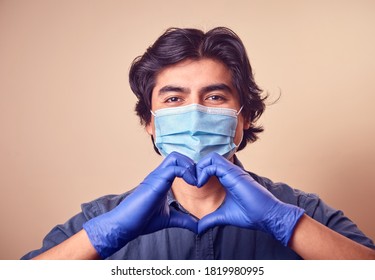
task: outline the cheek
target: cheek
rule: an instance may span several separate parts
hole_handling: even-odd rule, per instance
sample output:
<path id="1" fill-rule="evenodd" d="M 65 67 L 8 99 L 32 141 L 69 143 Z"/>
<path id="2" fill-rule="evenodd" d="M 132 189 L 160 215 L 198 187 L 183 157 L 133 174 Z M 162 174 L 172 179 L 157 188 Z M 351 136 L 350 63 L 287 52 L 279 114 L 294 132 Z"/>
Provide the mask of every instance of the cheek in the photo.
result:
<path id="1" fill-rule="evenodd" d="M 239 146 L 242 140 L 243 136 L 243 131 L 242 127 L 238 126 L 237 125 L 236 131 L 235 138 L 234 136 L 234 141 L 235 145 Z"/>
<path id="2" fill-rule="evenodd" d="M 238 146 L 239 146 L 243 138 L 244 130 L 246 130 L 250 128 L 250 124 L 251 123 L 247 122 L 244 123 L 242 116 L 238 118 L 238 123 L 236 128 L 236 132 L 234 140 L 234 143 Z"/>

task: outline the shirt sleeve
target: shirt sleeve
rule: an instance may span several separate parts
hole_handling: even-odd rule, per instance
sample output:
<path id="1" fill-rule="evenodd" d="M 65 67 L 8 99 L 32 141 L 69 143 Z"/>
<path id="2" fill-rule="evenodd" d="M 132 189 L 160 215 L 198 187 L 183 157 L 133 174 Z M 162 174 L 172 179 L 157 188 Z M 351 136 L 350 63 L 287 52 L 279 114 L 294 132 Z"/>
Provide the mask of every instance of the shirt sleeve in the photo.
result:
<path id="1" fill-rule="evenodd" d="M 321 199 L 315 195 L 315 198 L 304 196 L 301 200 L 302 207 L 308 209 L 307 214 L 316 220 L 325 225 L 331 229 L 345 236 L 350 239 L 370 248 L 375 249 L 375 246 L 372 240 L 365 235 L 353 221 L 346 216 L 343 211 L 335 209 L 327 204 Z"/>
<path id="2" fill-rule="evenodd" d="M 322 224 L 358 243 L 370 248 L 375 249 L 375 246 L 372 240 L 363 233 L 354 222 L 344 215 L 343 211 L 335 209 L 324 202 L 318 195 L 304 192 L 300 190 L 292 188 L 288 185 L 283 183 L 275 183 L 266 178 L 258 176 L 252 173 L 250 173 L 260 184 L 264 186 L 274 195 L 283 202 L 295 205 L 304 209 L 306 214 Z"/>
<path id="3" fill-rule="evenodd" d="M 69 219 L 66 223 L 55 226 L 43 239 L 42 247 L 36 250 L 34 250 L 28 253 L 20 259 L 25 260 L 31 259 L 61 243 L 81 230 L 83 225 L 87 220 L 83 212 L 82 212 Z"/>
<path id="4" fill-rule="evenodd" d="M 109 211 L 116 207 L 124 198 L 129 192 L 121 195 L 110 195 L 104 196 L 95 200 L 91 202 L 85 203 L 81 205 L 82 212 L 79 213 L 71 218 L 66 222 L 62 224 L 56 226 L 44 237 L 41 249 L 33 250 L 25 255 L 20 259 L 26 260 L 31 259 L 44 252 L 61 243 L 78 232 L 83 228 L 83 224 L 89 220 L 93 218 Z"/>

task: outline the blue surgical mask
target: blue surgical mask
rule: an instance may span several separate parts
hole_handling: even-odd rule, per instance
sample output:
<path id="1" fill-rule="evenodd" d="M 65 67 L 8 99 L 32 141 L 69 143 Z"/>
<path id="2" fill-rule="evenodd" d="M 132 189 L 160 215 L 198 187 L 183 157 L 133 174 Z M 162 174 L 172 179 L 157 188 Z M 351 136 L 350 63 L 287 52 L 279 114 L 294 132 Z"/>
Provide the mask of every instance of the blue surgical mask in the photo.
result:
<path id="1" fill-rule="evenodd" d="M 194 162 L 198 162 L 201 158 L 210 153 L 215 152 L 229 159 L 237 151 L 237 146 L 234 142 L 234 138 L 237 125 L 237 118 L 242 108 L 238 112 L 233 109 L 217 107 L 208 107 L 197 104 L 190 104 L 192 105 L 160 109 L 150 113 L 154 114 L 155 132 L 155 145 L 164 157 L 174 151 L 178 152 L 191 158 Z"/>

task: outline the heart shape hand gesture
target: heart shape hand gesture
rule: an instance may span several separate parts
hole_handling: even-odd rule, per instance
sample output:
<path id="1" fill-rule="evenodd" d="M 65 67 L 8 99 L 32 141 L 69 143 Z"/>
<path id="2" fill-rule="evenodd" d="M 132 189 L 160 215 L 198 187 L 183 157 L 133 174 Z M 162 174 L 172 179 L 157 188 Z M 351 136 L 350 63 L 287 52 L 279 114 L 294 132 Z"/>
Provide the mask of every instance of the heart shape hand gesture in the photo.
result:
<path id="1" fill-rule="evenodd" d="M 211 176 L 216 176 L 226 190 L 226 197 L 221 207 L 214 212 L 202 218 L 198 224 L 198 232 L 201 233 L 212 227 L 220 225 L 231 225 L 254 230 L 261 230 L 272 235 L 286 246 L 300 217 L 304 214 L 304 210 L 295 206 L 281 202 L 266 189 L 257 182 L 245 171 L 214 152 L 202 159 L 197 165 L 197 183 L 198 187 L 204 185 Z"/>
<path id="2" fill-rule="evenodd" d="M 164 228 L 175 227 L 185 228 L 199 234 L 214 226 L 223 225 L 230 225 L 252 229 L 262 230 L 270 233 L 286 246 L 292 234 L 294 227 L 304 211 L 298 207 L 282 203 L 263 187 L 256 182 L 248 173 L 216 153 L 209 154 L 195 165 L 193 161 L 185 156 L 174 152 L 165 158 L 161 165 L 148 175 L 140 185 L 114 209 L 85 223 L 84 228 L 88 235 L 91 242 L 101 257 L 106 258 L 121 248 L 137 236 L 157 231 Z M 216 176 L 226 190 L 226 197 L 221 207 L 214 212 L 204 217 L 198 221 L 189 215 L 170 207 L 167 201 L 167 194 L 170 189 L 175 178 L 179 177 L 192 186 L 202 187 L 211 176 Z"/>
<path id="3" fill-rule="evenodd" d="M 141 184 L 114 209 L 87 222 L 83 226 L 92 244 L 101 257 L 105 258 L 113 254 L 133 239 L 141 235 L 154 232 L 164 228 L 175 227 L 186 228 L 197 233 L 197 221 L 191 216 L 176 210 L 167 203 L 167 194 L 170 189 L 175 178 L 178 177 L 183 178 L 189 185 L 197 185 L 195 166 L 194 162 L 189 158 L 177 153 L 171 153 L 156 169 L 147 176 Z"/>

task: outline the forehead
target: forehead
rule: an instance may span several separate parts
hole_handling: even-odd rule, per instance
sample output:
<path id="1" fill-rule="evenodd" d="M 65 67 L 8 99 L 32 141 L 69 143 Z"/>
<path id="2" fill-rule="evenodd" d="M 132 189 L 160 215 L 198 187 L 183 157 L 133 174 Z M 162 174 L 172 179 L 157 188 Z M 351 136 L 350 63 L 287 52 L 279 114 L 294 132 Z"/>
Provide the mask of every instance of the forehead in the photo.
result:
<path id="1" fill-rule="evenodd" d="M 182 86 L 191 88 L 203 86 L 206 86 L 211 83 L 224 83 L 233 88 L 232 81 L 232 76 L 230 70 L 220 61 L 207 58 L 196 60 L 188 59 L 173 65 L 168 66 L 163 69 L 156 75 L 154 90 L 169 84 Z"/>

